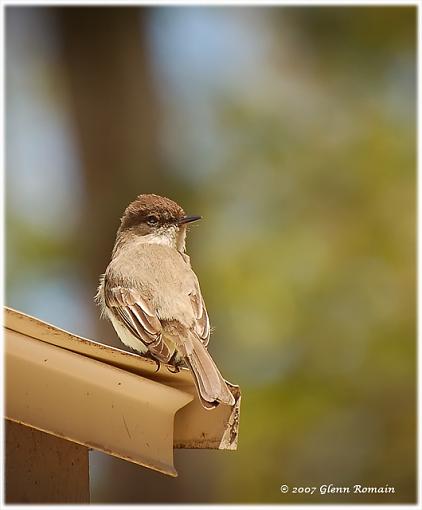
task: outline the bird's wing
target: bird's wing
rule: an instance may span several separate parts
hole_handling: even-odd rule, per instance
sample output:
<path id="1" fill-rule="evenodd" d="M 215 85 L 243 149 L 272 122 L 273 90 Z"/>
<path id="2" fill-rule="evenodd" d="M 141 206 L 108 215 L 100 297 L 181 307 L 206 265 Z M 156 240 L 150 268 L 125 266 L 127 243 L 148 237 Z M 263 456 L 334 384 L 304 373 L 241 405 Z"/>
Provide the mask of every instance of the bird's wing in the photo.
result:
<path id="1" fill-rule="evenodd" d="M 139 290 L 118 286 L 111 288 L 105 284 L 104 293 L 105 302 L 107 306 L 121 322 L 123 322 L 132 334 L 143 343 L 154 356 L 161 361 L 167 362 L 171 354 L 169 349 L 163 338 L 161 324 L 155 312 L 151 307 L 149 303 L 141 294 Z"/>
<path id="2" fill-rule="evenodd" d="M 209 319 L 203 298 L 199 289 L 199 284 L 197 289 L 189 293 L 194 313 L 195 319 L 194 330 L 204 345 L 207 346 L 209 342 L 210 336 L 210 326 Z"/>

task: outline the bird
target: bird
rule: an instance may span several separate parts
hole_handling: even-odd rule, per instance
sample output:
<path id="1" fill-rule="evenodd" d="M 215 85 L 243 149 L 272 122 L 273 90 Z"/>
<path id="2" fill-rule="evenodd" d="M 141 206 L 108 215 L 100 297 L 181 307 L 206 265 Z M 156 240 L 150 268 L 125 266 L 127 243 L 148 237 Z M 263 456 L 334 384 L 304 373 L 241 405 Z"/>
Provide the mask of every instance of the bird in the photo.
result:
<path id="1" fill-rule="evenodd" d="M 181 366 L 185 366 L 191 370 L 202 406 L 206 409 L 213 409 L 220 404 L 234 406 L 235 399 L 208 350 L 211 331 L 209 318 L 197 277 L 191 266 L 190 258 L 186 252 L 186 237 L 188 225 L 201 219 L 201 216 L 187 216 L 183 208 L 171 199 L 153 194 L 141 194 L 127 206 L 121 219 L 109 265 L 100 279 L 96 300 L 101 308 L 101 315 L 109 319 L 122 343 L 141 355 L 154 359 L 158 364 L 163 363 L 174 367 L 174 371 L 179 371 Z"/>

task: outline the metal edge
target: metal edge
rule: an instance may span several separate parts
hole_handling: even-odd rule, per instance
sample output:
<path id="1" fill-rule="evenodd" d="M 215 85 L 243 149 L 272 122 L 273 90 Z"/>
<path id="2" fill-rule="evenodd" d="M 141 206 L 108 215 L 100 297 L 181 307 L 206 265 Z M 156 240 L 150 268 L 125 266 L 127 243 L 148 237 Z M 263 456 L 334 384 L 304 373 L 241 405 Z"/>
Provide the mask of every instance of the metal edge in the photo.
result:
<path id="1" fill-rule="evenodd" d="M 211 411 L 203 409 L 198 398 L 194 382 L 190 371 L 183 369 L 178 373 L 172 373 L 163 367 L 157 373 L 155 362 L 133 353 L 128 352 L 75 335 L 38 319 L 5 306 L 5 327 L 52 345 L 56 345 L 63 348 L 111 365 L 152 380 L 192 394 L 194 398 L 192 403 L 186 406 L 176 413 L 174 435 L 174 448 L 189 448 L 236 449 L 239 423 L 240 403 L 240 388 L 228 382 L 237 403 L 232 408 L 222 405 Z"/>
<path id="2" fill-rule="evenodd" d="M 6 370 L 6 417 L 12 420 L 77 443 L 173 476 L 177 475 L 173 463 L 173 437 L 175 412 L 193 399 L 192 395 L 130 373 L 115 367 L 50 344 L 23 335 L 14 331 L 6 330 L 5 366 Z M 136 435 L 132 438 L 127 427 L 125 417 L 135 425 Z M 93 421 L 99 419 L 99 427 L 94 435 L 98 433 L 98 441 L 94 441 L 93 430 Z M 106 428 L 100 426 L 103 422 L 108 424 Z M 127 455 L 132 449 L 136 455 Z M 144 422 L 142 416 L 147 416 L 148 420 Z M 123 418 L 124 428 L 119 418 Z M 137 439 L 141 443 L 132 444 Z M 160 438 L 171 438 L 164 441 Z M 146 442 L 148 448 L 142 446 Z"/>

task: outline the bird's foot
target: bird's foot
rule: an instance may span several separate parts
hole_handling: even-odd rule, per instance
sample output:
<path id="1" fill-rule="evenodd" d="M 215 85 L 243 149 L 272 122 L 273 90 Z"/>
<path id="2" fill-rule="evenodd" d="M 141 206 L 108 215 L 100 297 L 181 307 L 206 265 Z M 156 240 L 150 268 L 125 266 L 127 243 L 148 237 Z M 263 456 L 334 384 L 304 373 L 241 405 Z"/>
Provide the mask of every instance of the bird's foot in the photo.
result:
<path id="1" fill-rule="evenodd" d="M 155 362 L 156 366 L 156 368 L 154 373 L 156 373 L 160 370 L 161 364 L 161 362 L 154 357 L 151 353 L 147 352 L 141 353 L 141 355 L 138 351 L 137 354 L 144 358 L 152 361 Z"/>
<path id="2" fill-rule="evenodd" d="M 167 370 L 171 373 L 176 373 L 180 372 L 180 369 L 178 365 L 170 365 L 172 366 L 167 365 Z"/>
<path id="3" fill-rule="evenodd" d="M 167 370 L 171 373 L 179 373 L 181 368 L 179 367 L 184 366 L 184 362 L 182 359 L 176 360 L 176 353 L 174 353 L 172 357 L 170 359 L 167 366 Z"/>

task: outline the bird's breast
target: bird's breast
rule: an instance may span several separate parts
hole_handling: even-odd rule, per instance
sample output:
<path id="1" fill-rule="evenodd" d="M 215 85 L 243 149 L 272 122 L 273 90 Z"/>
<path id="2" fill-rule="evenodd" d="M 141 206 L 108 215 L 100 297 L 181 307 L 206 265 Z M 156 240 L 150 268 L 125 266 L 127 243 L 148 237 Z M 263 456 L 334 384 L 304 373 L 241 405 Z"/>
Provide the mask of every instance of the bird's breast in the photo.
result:
<path id="1" fill-rule="evenodd" d="M 194 324 L 195 318 L 189 294 L 194 291 L 196 278 L 192 270 L 183 257 L 177 250 L 163 245 L 147 244 L 138 244 L 129 249 L 123 250 L 110 264 L 110 270 L 117 279 L 122 282 L 122 285 L 136 288 L 149 300 L 155 309 L 160 320 L 176 320 L 186 327 L 190 327 Z"/>

